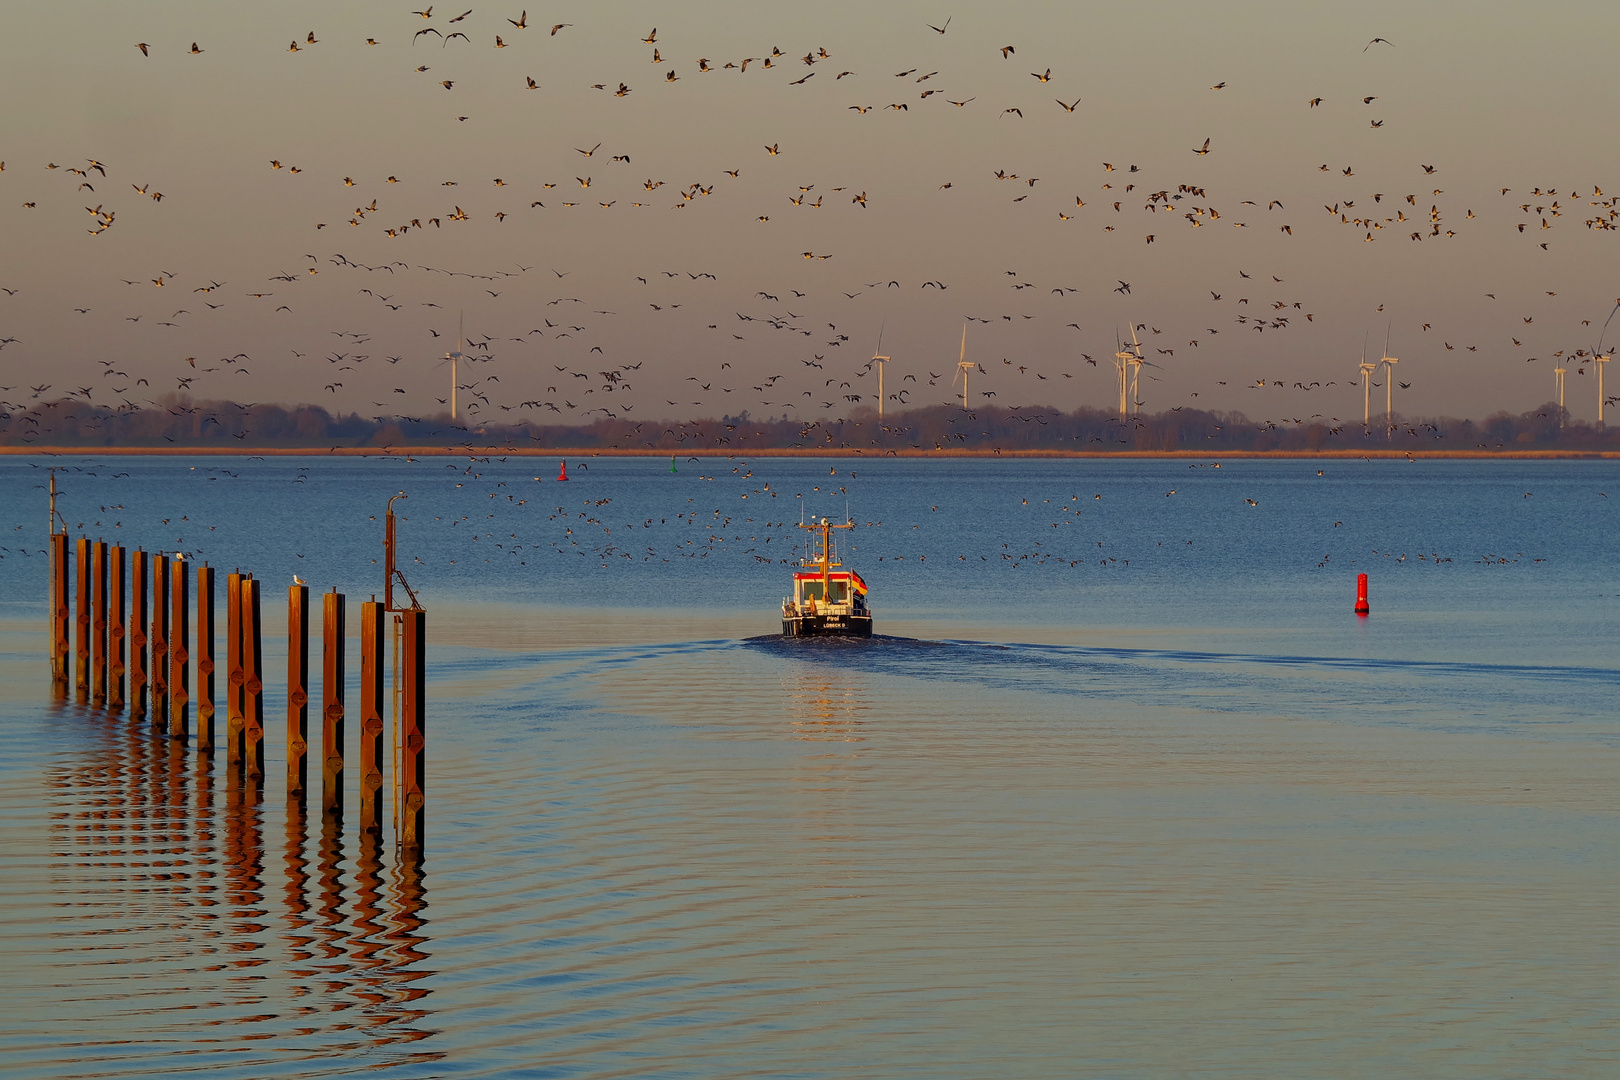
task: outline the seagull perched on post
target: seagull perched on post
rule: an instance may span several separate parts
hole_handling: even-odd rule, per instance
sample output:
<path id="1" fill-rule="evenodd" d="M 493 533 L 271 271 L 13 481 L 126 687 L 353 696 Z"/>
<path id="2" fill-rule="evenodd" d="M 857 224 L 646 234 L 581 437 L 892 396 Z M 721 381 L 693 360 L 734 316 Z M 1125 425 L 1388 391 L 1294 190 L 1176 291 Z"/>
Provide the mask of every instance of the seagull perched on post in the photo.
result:
<path id="1" fill-rule="evenodd" d="M 293 577 L 293 583 L 297 586 L 304 586 L 308 583 L 296 574 Z"/>

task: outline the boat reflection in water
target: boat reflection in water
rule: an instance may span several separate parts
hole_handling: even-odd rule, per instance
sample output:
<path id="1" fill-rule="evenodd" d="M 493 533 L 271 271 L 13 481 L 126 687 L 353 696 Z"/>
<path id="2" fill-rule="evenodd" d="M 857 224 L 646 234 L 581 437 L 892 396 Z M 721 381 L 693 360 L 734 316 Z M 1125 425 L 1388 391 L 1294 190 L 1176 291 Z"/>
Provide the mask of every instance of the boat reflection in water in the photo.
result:
<path id="1" fill-rule="evenodd" d="M 819 522 L 801 523 L 799 527 L 820 535 L 820 553 L 814 556 L 807 554 L 793 575 L 794 595 L 782 601 L 783 636 L 842 636 L 871 637 L 874 621 L 867 600 L 867 585 L 857 572 L 832 570 L 843 565 L 837 559 L 832 540 L 833 530 L 854 528 L 854 521 L 833 525 L 824 517 Z"/>

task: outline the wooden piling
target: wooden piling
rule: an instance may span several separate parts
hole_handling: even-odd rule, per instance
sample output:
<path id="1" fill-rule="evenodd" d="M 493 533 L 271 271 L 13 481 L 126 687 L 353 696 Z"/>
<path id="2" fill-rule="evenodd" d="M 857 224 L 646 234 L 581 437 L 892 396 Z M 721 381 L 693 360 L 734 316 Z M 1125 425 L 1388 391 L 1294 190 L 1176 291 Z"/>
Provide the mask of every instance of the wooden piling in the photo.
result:
<path id="1" fill-rule="evenodd" d="M 147 639 L 145 617 L 147 598 L 147 567 L 144 551 L 137 549 L 131 555 L 131 590 L 129 614 L 130 640 L 130 693 L 131 715 L 132 719 L 143 719 L 147 714 Z"/>
<path id="2" fill-rule="evenodd" d="M 148 635 L 150 652 L 151 723 L 156 727 L 167 727 L 169 699 L 168 676 L 168 623 L 169 561 L 166 555 L 156 554 L 152 558 L 150 628 Z"/>
<path id="3" fill-rule="evenodd" d="M 246 777 L 258 785 L 264 778 L 263 755 L 263 662 L 259 581 L 246 577 L 240 583 L 242 634 L 241 638 L 243 703 L 243 766 Z"/>
<path id="4" fill-rule="evenodd" d="M 107 705 L 110 710 L 121 711 L 125 705 L 125 679 L 126 675 L 125 652 L 126 643 L 125 600 L 125 549 L 120 545 L 110 548 L 108 602 L 109 610 L 108 643 L 109 676 Z"/>
<path id="5" fill-rule="evenodd" d="M 340 815 L 342 810 L 345 737 L 345 679 L 346 625 L 345 596 L 334 590 L 323 595 L 322 749 L 323 755 L 323 786 L 322 799 L 323 813 Z"/>
<path id="6" fill-rule="evenodd" d="M 295 584 L 289 586 L 288 603 L 287 795 L 303 804 L 307 782 L 308 675 L 309 657 L 308 610 L 309 590 L 307 585 Z"/>
<path id="7" fill-rule="evenodd" d="M 403 624 L 403 652 L 401 662 L 402 704 L 399 789 L 401 800 L 399 845 L 408 856 L 420 857 L 424 844 L 425 804 L 425 610 L 411 609 L 399 614 Z"/>
<path id="8" fill-rule="evenodd" d="M 196 620 L 197 717 L 198 725 L 197 749 L 202 753 L 211 754 L 214 748 L 215 732 L 215 654 L 214 569 L 206 564 L 197 568 Z"/>
<path id="9" fill-rule="evenodd" d="M 75 598 L 74 661 L 74 685 L 77 698 L 81 701 L 88 700 L 90 679 L 90 649 L 91 627 L 90 598 L 90 540 L 81 536 L 75 543 L 75 569 L 74 592 Z"/>
<path id="10" fill-rule="evenodd" d="M 94 705 L 105 706 L 107 698 L 108 592 L 108 544 L 97 540 L 91 547 L 90 699 Z"/>
<path id="11" fill-rule="evenodd" d="M 176 557 L 171 564 L 169 631 L 169 670 L 168 685 L 170 704 L 168 721 L 170 738 L 180 740 L 189 739 L 190 702 L 189 653 L 189 580 L 184 559 Z"/>
<path id="12" fill-rule="evenodd" d="M 52 677 L 55 693 L 65 696 L 69 682 L 70 608 L 70 580 L 68 560 L 69 547 L 67 534 L 53 531 L 50 536 L 51 585 Z"/>
<path id="13" fill-rule="evenodd" d="M 384 629 L 387 616 L 382 603 L 373 600 L 361 604 L 360 757 L 360 828 L 363 833 L 380 833 L 382 828 L 384 701 Z"/>
<path id="14" fill-rule="evenodd" d="M 239 570 L 228 575 L 226 595 L 227 607 L 227 684 L 226 693 L 227 715 L 227 766 L 240 766 L 244 757 L 243 668 L 242 629 L 242 599 L 241 584 L 243 577 Z"/>

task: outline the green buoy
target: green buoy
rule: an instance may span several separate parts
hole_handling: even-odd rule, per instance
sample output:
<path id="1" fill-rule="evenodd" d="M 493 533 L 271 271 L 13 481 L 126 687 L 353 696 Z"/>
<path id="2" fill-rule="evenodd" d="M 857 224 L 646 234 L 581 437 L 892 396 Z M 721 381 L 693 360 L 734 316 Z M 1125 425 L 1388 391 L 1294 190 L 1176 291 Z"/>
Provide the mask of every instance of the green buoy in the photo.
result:
<path id="1" fill-rule="evenodd" d="M 672 455 L 670 472 L 673 474 L 678 472 L 676 465 L 676 460 L 674 455 Z"/>

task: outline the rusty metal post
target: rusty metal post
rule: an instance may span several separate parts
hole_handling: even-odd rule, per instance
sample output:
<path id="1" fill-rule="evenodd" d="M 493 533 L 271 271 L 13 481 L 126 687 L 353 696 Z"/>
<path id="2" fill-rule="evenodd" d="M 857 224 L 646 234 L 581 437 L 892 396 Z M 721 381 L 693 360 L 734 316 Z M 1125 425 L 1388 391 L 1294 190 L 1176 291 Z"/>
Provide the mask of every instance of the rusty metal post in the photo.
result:
<path id="1" fill-rule="evenodd" d="M 384 631 L 386 616 L 383 604 L 374 600 L 361 604 L 360 761 L 360 828 L 363 833 L 380 833 L 382 826 L 383 765 Z"/>
<path id="2" fill-rule="evenodd" d="M 215 732 L 215 652 L 214 569 L 205 564 L 197 569 L 196 626 L 196 641 L 198 748 L 200 752 L 211 754 L 214 748 Z"/>
<path id="3" fill-rule="evenodd" d="M 412 608 L 399 614 L 403 623 L 402 688 L 402 710 L 399 787 L 402 801 L 400 811 L 400 847 L 408 856 L 419 857 L 424 846 L 425 800 L 425 678 L 426 611 Z"/>
<path id="4" fill-rule="evenodd" d="M 108 568 L 107 564 L 108 544 L 97 540 L 91 547 L 91 554 L 90 699 L 96 705 L 105 707 L 107 696 Z"/>
<path id="5" fill-rule="evenodd" d="M 147 639 L 145 617 L 147 602 L 147 567 L 144 551 L 137 549 L 131 555 L 131 591 L 129 615 L 130 639 L 130 693 L 131 713 L 132 719 L 143 719 L 147 714 Z"/>
<path id="6" fill-rule="evenodd" d="M 288 587 L 288 656 L 287 791 L 289 799 L 295 798 L 303 805 L 307 782 L 308 676 L 309 657 L 308 612 L 309 589 L 307 585 L 294 584 Z"/>
<path id="7" fill-rule="evenodd" d="M 322 750 L 323 754 L 323 812 L 341 815 L 343 791 L 345 734 L 345 677 L 346 627 L 345 596 L 334 590 L 323 596 Z"/>
<path id="8" fill-rule="evenodd" d="M 167 726 L 169 699 L 168 676 L 168 617 L 169 561 L 166 555 L 157 554 L 152 557 L 151 596 L 151 613 L 149 637 L 150 656 L 151 718 L 154 727 Z"/>
<path id="9" fill-rule="evenodd" d="M 125 704 L 125 664 L 126 626 L 124 610 L 125 592 L 125 550 L 121 545 L 110 548 L 108 603 L 109 618 L 108 627 L 108 650 L 109 672 L 107 704 L 112 711 L 121 711 Z"/>
<path id="10" fill-rule="evenodd" d="M 170 700 L 169 721 L 169 734 L 172 739 L 184 740 L 189 737 L 190 718 L 189 637 L 189 580 L 184 559 L 176 557 L 171 564 L 171 604 L 169 632 L 169 668 L 168 687 Z"/>
<path id="11" fill-rule="evenodd" d="M 227 764 L 237 766 L 242 763 L 244 753 L 243 670 L 241 584 L 243 577 L 238 569 L 227 576 L 227 683 L 226 692 L 227 714 Z"/>
<path id="12" fill-rule="evenodd" d="M 52 676 L 55 692 L 63 697 L 67 694 L 70 662 L 69 658 L 70 582 L 68 563 L 69 544 L 67 534 L 54 532 L 50 534 L 51 570 L 50 598 L 52 637 Z"/>
<path id="13" fill-rule="evenodd" d="M 90 604 L 90 540 L 81 536 L 75 542 L 75 580 L 74 683 L 76 696 L 81 701 L 87 700 L 89 694 L 91 621 Z"/>
<path id="14" fill-rule="evenodd" d="M 240 582 L 242 633 L 243 741 L 244 747 L 243 760 L 245 776 L 256 785 L 262 783 L 264 775 L 263 760 L 263 666 L 261 614 L 259 582 L 249 577 Z"/>

